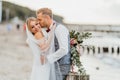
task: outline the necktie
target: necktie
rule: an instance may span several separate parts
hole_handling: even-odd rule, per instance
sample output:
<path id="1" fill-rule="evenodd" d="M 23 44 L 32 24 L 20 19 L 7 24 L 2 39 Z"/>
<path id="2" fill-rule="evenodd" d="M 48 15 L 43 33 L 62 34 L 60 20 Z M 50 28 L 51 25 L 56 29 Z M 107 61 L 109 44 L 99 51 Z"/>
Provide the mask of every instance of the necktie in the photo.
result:
<path id="1" fill-rule="evenodd" d="M 49 28 L 45 31 L 48 32 L 50 31 L 50 28 Z"/>
<path id="2" fill-rule="evenodd" d="M 50 28 L 47 28 L 46 32 L 49 32 L 50 30 Z M 53 23 L 53 27 L 55 24 L 56 23 Z"/>

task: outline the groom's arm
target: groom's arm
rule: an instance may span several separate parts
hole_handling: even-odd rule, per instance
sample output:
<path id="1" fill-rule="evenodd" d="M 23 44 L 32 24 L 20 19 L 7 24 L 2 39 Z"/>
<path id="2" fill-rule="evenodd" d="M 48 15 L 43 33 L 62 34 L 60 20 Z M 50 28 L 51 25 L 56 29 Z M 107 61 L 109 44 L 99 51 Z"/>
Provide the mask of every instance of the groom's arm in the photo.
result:
<path id="1" fill-rule="evenodd" d="M 69 32 L 66 27 L 63 26 L 63 25 L 59 25 L 56 27 L 55 34 L 56 36 L 59 44 L 59 48 L 56 52 L 52 53 L 47 56 L 48 62 L 53 63 L 58 60 L 64 56 L 68 53 L 68 38 Z"/>

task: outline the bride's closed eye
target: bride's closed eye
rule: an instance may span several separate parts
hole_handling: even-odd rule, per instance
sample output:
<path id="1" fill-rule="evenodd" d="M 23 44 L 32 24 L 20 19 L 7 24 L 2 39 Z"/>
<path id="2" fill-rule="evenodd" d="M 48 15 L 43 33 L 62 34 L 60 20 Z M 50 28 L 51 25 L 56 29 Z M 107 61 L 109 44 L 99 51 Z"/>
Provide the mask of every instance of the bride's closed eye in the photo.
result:
<path id="1" fill-rule="evenodd" d="M 36 25 L 39 25 L 39 23 L 36 23 Z"/>
<path id="2" fill-rule="evenodd" d="M 34 26 L 30 27 L 33 28 L 34 28 Z"/>
<path id="3" fill-rule="evenodd" d="M 37 23 L 34 25 L 30 27 L 33 28 L 38 25 L 40 24 L 38 23 Z"/>

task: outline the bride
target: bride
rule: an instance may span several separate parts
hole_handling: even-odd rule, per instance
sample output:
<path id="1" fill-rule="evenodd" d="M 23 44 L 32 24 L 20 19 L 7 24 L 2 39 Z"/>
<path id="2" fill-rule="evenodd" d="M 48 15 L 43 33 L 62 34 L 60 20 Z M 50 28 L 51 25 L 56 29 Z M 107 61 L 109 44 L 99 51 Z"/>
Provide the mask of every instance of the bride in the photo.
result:
<path id="1" fill-rule="evenodd" d="M 30 80 L 56 80 L 55 65 L 50 63 L 48 63 L 48 61 L 46 59 L 47 55 L 49 55 L 49 53 L 53 53 L 53 51 L 54 51 L 52 47 L 50 47 L 54 44 L 52 44 L 54 40 L 51 39 L 54 39 L 54 30 L 56 26 L 54 24 L 51 30 L 49 36 L 44 29 L 42 29 L 39 23 L 36 18 L 32 17 L 29 18 L 28 18 L 26 23 L 27 23 L 26 31 L 27 33 L 27 42 L 29 45 L 29 46 L 32 50 L 34 57 L 34 59 L 32 69 Z M 59 73 L 61 76 L 60 70 Z M 59 66 L 58 64 L 58 68 L 59 70 Z"/>

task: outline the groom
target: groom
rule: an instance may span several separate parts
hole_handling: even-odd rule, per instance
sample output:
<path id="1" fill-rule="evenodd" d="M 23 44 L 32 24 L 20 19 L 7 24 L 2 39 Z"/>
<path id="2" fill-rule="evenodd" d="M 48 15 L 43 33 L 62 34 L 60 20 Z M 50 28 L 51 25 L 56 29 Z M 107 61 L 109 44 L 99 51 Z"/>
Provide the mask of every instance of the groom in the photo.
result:
<path id="1" fill-rule="evenodd" d="M 55 63 L 55 65 L 57 61 L 58 62 L 60 67 L 60 70 L 62 74 L 62 80 L 66 80 L 67 75 L 70 70 L 70 38 L 68 29 L 64 26 L 58 23 L 53 20 L 53 15 L 51 10 L 47 8 L 43 8 L 39 9 L 36 13 L 38 21 L 39 20 L 41 27 L 46 27 L 47 29 L 48 35 L 49 33 L 49 32 L 53 25 L 56 24 L 55 35 L 54 40 L 53 38 L 54 42 L 54 46 L 53 47 L 55 48 L 55 52 L 47 56 L 47 59 L 49 63 Z M 57 80 L 59 80 L 58 78 Z"/>

